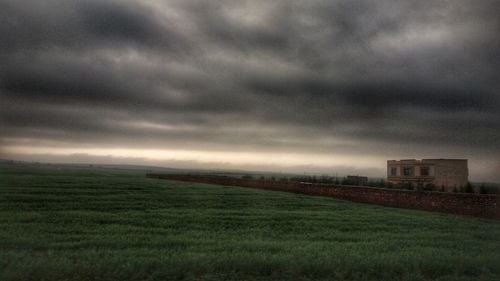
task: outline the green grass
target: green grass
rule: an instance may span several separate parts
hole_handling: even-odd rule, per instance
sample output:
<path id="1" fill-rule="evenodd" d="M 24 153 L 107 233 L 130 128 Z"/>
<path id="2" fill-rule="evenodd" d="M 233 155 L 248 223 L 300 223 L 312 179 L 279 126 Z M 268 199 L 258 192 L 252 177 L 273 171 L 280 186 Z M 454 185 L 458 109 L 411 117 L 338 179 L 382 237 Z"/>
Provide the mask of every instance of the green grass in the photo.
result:
<path id="1" fill-rule="evenodd" d="M 143 171 L 122 169 L 79 166 L 13 165 L 1 164 L 0 169 L 0 280 L 320 280 L 500 280 L 500 221 L 352 203 L 333 199 L 243 188 L 177 182 L 143 178 Z"/>

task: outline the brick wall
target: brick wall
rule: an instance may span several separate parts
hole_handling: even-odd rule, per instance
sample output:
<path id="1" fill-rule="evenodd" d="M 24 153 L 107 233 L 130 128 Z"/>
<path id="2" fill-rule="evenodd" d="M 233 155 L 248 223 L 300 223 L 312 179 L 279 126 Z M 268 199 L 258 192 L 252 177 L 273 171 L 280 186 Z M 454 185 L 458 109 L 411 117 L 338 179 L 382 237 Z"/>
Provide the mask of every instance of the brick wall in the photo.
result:
<path id="1" fill-rule="evenodd" d="M 171 180 L 215 184 L 219 185 L 248 187 L 269 190 L 289 192 L 310 195 L 325 196 L 348 200 L 355 202 L 375 204 L 392 207 L 415 209 L 450 213 L 475 216 L 479 217 L 500 219 L 500 213 L 499 196 L 495 195 L 489 195 L 416 191 L 340 185 L 314 184 L 291 182 L 271 181 L 233 178 L 229 177 L 217 176 L 179 175 L 153 174 L 146 174 L 147 177 Z"/>

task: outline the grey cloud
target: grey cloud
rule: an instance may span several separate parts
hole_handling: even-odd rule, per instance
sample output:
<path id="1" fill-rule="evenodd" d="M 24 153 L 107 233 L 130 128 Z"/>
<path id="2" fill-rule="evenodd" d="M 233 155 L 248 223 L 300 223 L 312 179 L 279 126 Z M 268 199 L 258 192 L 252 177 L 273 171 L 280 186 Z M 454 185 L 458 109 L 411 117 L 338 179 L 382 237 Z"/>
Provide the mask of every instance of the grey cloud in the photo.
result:
<path id="1" fill-rule="evenodd" d="M 158 21 L 154 12 L 143 5 L 132 1 L 100 1 L 90 0 L 78 1 L 74 0 L 66 1 L 51 0 L 45 1 L 7 1 L 0 2 L 0 31 L 3 39 L 0 45 L 0 50 L 7 52 L 15 52 L 21 50 L 37 50 L 55 47 L 62 47 L 76 49 L 91 49 L 103 45 L 116 47 L 125 44 L 138 48 L 155 49 L 160 48 L 164 51 L 180 52 L 189 47 L 180 35 L 169 27 L 167 23 Z"/>
<path id="2" fill-rule="evenodd" d="M 106 146 L 110 144 L 197 149 L 308 151 L 377 154 L 382 157 L 393 148 L 415 152 L 448 147 L 459 155 L 465 150 L 470 154 L 497 156 L 500 131 L 499 35 L 498 1 L 436 1 L 425 3 L 418 1 L 264 1 L 152 1 L 148 2 L 122 1 L 0 1 L 0 84 L 2 140 L 20 138 Z M 333 144 L 335 139 L 351 140 L 351 145 Z M 171 126 L 172 130 L 159 130 L 160 125 Z"/>

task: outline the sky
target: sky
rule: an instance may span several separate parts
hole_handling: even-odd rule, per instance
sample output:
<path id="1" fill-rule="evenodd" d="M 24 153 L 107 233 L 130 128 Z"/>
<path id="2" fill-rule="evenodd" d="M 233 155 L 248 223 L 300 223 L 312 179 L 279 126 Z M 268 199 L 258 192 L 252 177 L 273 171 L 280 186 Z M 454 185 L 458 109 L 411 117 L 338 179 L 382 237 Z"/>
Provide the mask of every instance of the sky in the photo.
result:
<path id="1" fill-rule="evenodd" d="M 241 169 L 302 173 L 353 174 L 384 177 L 386 173 L 386 161 L 390 159 L 454 158 L 469 159 L 470 180 L 500 182 L 500 0 L 403 1 L 399 0 L 357 1 L 348 0 L 326 1 L 240 1 L 146 0 L 142 1 L 72 0 L 0 0 L 0 158 L 44 162 L 141 164 L 186 168 Z"/>

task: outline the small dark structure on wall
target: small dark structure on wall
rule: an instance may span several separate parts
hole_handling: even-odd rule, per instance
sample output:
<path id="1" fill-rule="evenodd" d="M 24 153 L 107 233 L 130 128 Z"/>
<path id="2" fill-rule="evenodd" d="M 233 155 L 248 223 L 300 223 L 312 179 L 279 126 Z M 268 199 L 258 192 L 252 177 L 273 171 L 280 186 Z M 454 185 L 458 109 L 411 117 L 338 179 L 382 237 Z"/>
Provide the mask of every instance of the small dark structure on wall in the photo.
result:
<path id="1" fill-rule="evenodd" d="M 368 183 L 368 177 L 362 176 L 354 176 L 348 175 L 345 181 L 345 184 L 351 185 L 366 186 Z"/>

